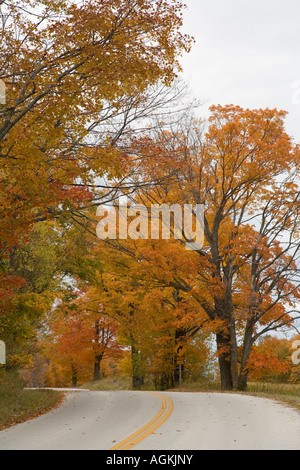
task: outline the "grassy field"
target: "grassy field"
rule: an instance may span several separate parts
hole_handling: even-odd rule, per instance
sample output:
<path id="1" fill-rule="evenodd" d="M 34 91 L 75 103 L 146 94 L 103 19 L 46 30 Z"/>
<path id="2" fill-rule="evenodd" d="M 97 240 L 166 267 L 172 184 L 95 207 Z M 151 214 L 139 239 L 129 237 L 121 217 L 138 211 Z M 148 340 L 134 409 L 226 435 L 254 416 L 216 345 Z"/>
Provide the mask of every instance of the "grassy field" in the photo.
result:
<path id="1" fill-rule="evenodd" d="M 24 383 L 18 378 L 17 374 L 8 373 L 5 378 L 0 380 L 0 430 L 11 425 L 19 423 L 37 416 L 48 411 L 62 402 L 63 397 L 62 393 L 50 390 L 24 390 Z"/>

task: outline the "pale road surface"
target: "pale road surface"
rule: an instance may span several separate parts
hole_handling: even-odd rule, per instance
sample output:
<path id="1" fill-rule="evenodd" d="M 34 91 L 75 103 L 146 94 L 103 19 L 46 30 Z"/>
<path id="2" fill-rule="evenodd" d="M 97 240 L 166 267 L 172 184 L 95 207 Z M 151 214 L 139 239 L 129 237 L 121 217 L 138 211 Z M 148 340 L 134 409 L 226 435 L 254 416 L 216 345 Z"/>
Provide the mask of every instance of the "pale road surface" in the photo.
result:
<path id="1" fill-rule="evenodd" d="M 60 407 L 44 415 L 0 432 L 0 450 L 111 450 L 116 446 L 120 449 L 145 450 L 167 451 L 172 450 L 229 450 L 233 449 L 268 450 L 300 450 L 300 412 L 268 399 L 237 394 L 217 393 L 109 391 L 105 392 L 76 391 L 67 393 L 65 401 Z M 125 439 L 133 434 L 129 442 Z"/>

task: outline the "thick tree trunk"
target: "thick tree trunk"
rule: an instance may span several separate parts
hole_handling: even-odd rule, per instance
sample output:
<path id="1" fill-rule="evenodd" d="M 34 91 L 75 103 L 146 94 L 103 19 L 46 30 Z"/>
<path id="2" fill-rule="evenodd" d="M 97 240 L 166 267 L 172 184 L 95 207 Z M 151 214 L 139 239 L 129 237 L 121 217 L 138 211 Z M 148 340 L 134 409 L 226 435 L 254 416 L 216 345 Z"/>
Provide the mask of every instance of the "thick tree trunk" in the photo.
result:
<path id="1" fill-rule="evenodd" d="M 247 388 L 248 373 L 247 366 L 247 361 L 251 352 L 252 347 L 253 343 L 253 332 L 254 320 L 250 319 L 247 323 L 245 330 L 242 353 L 240 370 L 237 389 L 244 392 Z"/>
<path id="2" fill-rule="evenodd" d="M 232 390 L 238 386 L 238 372 L 237 349 L 237 344 L 234 315 L 230 289 L 226 284 L 226 297 L 215 299 L 215 311 L 216 313 L 215 318 L 221 319 L 223 322 L 223 329 L 216 333 L 216 337 L 221 383 L 222 390 Z"/>
<path id="3" fill-rule="evenodd" d="M 216 337 L 222 390 L 232 390 L 238 386 L 238 372 L 237 349 L 237 343 L 235 326 L 234 309 L 232 299 L 232 281 L 233 273 L 232 264 L 228 261 L 227 265 L 223 267 L 223 275 L 221 272 L 220 258 L 218 249 L 217 237 L 215 233 L 215 238 L 214 249 L 212 249 L 216 271 L 213 276 L 218 280 L 224 289 L 224 295 L 219 297 L 220 296 L 214 298 L 214 309 L 213 318 L 222 320 L 223 324 L 223 329 L 217 332 Z"/>
<path id="4" fill-rule="evenodd" d="M 245 391 L 247 390 L 248 372 L 245 370 L 239 374 L 238 387 L 236 388 L 240 391 Z"/>
<path id="5" fill-rule="evenodd" d="M 221 381 L 221 390 L 233 390 L 233 383 L 231 361 L 230 336 L 220 332 L 215 335 L 216 336 L 218 355 L 219 366 Z"/>

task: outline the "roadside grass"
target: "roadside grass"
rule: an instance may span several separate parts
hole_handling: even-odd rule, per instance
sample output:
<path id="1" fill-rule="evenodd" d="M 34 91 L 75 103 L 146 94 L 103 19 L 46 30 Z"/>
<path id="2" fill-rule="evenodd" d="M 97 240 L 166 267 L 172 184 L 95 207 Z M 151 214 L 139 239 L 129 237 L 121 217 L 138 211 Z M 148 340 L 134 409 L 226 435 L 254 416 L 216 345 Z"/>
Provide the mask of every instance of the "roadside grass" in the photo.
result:
<path id="1" fill-rule="evenodd" d="M 115 376 L 117 377 L 106 377 L 94 382 L 89 382 L 84 384 L 79 388 L 86 388 L 92 391 L 100 391 L 127 390 L 131 390 L 131 379 L 126 377 L 119 377 Z"/>
<path id="2" fill-rule="evenodd" d="M 269 383 L 258 383 L 249 383 L 247 391 L 245 393 L 253 395 L 260 396 L 273 399 L 277 401 L 283 402 L 299 410 L 300 412 L 300 384 L 291 384 Z"/>
<path id="3" fill-rule="evenodd" d="M 220 392 L 221 390 L 221 385 L 219 382 L 207 381 L 183 381 L 181 385 L 179 385 L 174 388 L 168 390 L 170 391 L 191 392 Z"/>
<path id="4" fill-rule="evenodd" d="M 59 405 L 62 401 L 64 396 L 61 392 L 50 390 L 25 390 L 23 381 L 18 377 L 17 373 L 13 373 L 9 372 L 4 378 L 0 379 L 0 430 L 15 424 L 17 424 L 40 415 Z"/>
<path id="5" fill-rule="evenodd" d="M 268 398 L 288 405 L 299 410 L 300 412 L 300 384 L 267 383 L 259 382 L 249 382 L 246 392 L 234 391 L 228 393 L 237 393 Z M 171 391 L 210 392 L 221 392 L 220 382 L 184 382 L 181 386 Z"/>

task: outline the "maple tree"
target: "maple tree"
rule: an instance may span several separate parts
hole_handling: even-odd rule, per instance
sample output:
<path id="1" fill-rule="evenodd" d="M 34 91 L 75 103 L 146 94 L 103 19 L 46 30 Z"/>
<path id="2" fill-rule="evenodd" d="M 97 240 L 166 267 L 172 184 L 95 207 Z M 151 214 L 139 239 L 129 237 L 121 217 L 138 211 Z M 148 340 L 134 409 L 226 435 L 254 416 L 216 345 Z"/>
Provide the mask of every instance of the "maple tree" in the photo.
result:
<path id="1" fill-rule="evenodd" d="M 154 2 L 147 0 L 94 0 L 78 4 L 68 1 L 27 1 L 21 6 L 11 0 L 5 0 L 2 4 L 2 24 L 0 66 L 0 77 L 6 85 L 6 103 L 0 110 L 1 185 L 2 229 L 1 241 L 11 244 L 22 230 L 26 230 L 29 224 L 48 215 L 54 216 L 61 212 L 60 208 L 74 210 L 94 197 L 88 186 L 104 174 L 120 174 L 121 156 L 114 144 L 124 128 L 124 121 L 113 137 L 108 131 L 108 125 L 114 117 L 126 114 L 133 99 L 140 102 L 146 101 L 146 90 L 159 81 L 170 84 L 179 67 L 178 58 L 182 51 L 189 50 L 191 39 L 180 32 L 182 2 L 175 0 Z"/>
<path id="2" fill-rule="evenodd" d="M 298 151 L 282 128 L 284 113 L 273 110 L 247 110 L 231 107 L 213 107 L 211 122 L 207 132 L 202 131 L 200 122 L 193 121 L 186 134 L 182 129 L 173 132 L 156 129 L 157 135 L 132 140 L 133 168 L 138 165 L 141 171 L 136 178 L 146 178 L 148 186 L 141 186 L 133 199 L 134 203 L 146 203 L 146 207 L 153 203 L 168 204 L 201 203 L 205 205 L 204 226 L 204 245 L 193 250 L 186 250 L 186 244 L 190 242 L 183 231 L 181 240 L 153 240 L 145 239 L 96 241 L 96 236 L 91 227 L 78 236 L 76 247 L 68 261 L 72 275 L 79 275 L 85 293 L 82 299 L 82 313 L 87 308 L 91 313 L 103 306 L 105 315 L 116 322 L 122 344 L 130 347 L 133 387 L 140 388 L 146 375 L 154 374 L 157 387 L 164 387 L 176 380 L 178 371 L 174 349 L 177 341 L 183 340 L 192 348 L 199 336 L 215 334 L 222 389 L 245 388 L 250 370 L 249 365 L 255 363 L 255 344 L 261 336 L 273 330 L 291 326 L 298 314 L 297 305 L 299 297 L 297 262 L 299 254 L 297 235 L 299 226 Z M 196 354 L 201 361 L 206 359 L 205 348 L 200 348 Z M 272 359 L 273 369 L 281 363 Z M 74 232 L 70 237 L 70 250 L 74 237 Z"/>
<path id="3" fill-rule="evenodd" d="M 191 378 L 205 378 L 210 355 L 209 347 L 207 341 L 209 336 L 201 329 L 203 317 L 198 310 L 196 302 L 189 296 L 181 294 L 172 288 L 161 288 L 151 289 L 151 291 L 144 298 L 143 311 L 147 318 L 151 315 L 155 319 L 151 334 L 143 336 L 144 348 L 144 355 L 148 357 L 149 367 L 148 373 L 153 375 L 153 380 L 157 389 L 171 388 L 179 384 L 180 380 L 187 380 Z M 178 345 L 185 347 L 182 358 L 177 353 Z M 179 360 L 181 364 L 181 370 L 179 373 Z"/>
<path id="4" fill-rule="evenodd" d="M 60 370 L 59 377 L 70 370 L 75 384 L 78 374 L 89 374 L 93 363 L 93 378 L 99 378 L 105 355 L 117 358 L 121 348 L 117 338 L 130 352 L 133 388 L 140 388 L 147 374 L 155 377 L 157 387 L 165 387 L 179 380 L 174 347 L 180 340 L 188 346 L 184 371 L 189 369 L 189 357 L 204 363 L 208 356 L 205 340 L 210 334 L 215 334 L 222 389 L 246 388 L 249 375 L 257 378 L 271 372 L 284 372 L 286 365 L 270 350 L 271 340 L 258 344 L 259 339 L 271 331 L 290 327 L 299 315 L 299 148 L 286 133 L 284 126 L 285 112 L 274 109 L 249 110 L 236 106 L 212 106 L 208 125 L 188 114 L 184 123 L 179 116 L 175 127 L 163 120 L 178 112 L 168 106 L 158 120 L 149 120 L 173 100 L 178 91 L 171 86 L 180 67 L 179 56 L 191 48 L 192 39 L 181 32 L 183 3 L 179 0 L 88 0 L 84 2 L 41 0 L 1 0 L 0 84 L 5 84 L 6 99 L 0 103 L 0 308 L 0 334 L 11 350 L 11 363 L 19 361 L 21 348 L 29 355 L 43 319 L 48 312 L 53 338 L 48 343 L 54 369 Z M 204 208 L 203 226 L 204 244 L 187 251 L 191 241 L 186 230 L 175 226 L 175 214 L 171 220 L 173 235 L 169 241 L 143 239 L 97 242 L 93 207 L 116 200 L 120 194 L 149 209 L 151 204 L 166 205 L 202 204 Z M 61 303 L 53 315 L 51 308 L 55 300 Z M 132 229 L 141 222 L 131 217 Z"/>
<path id="5" fill-rule="evenodd" d="M 299 296 L 297 263 L 299 256 L 299 246 L 297 237 L 299 222 L 298 148 L 284 130 L 284 112 L 275 110 L 245 110 L 236 106 L 212 106 L 208 130 L 195 120 L 188 122 L 186 127 L 169 132 L 162 131 L 133 142 L 134 166 L 137 152 L 144 161 L 144 175 L 148 180 L 150 175 L 168 175 L 168 180 L 139 192 L 136 200 L 149 203 L 184 204 L 203 204 L 205 209 L 203 228 L 205 239 L 204 247 L 194 250 L 192 264 L 195 276 L 192 282 L 185 277 L 166 279 L 166 283 L 183 292 L 190 292 L 198 302 L 211 324 L 215 326 L 222 389 L 245 388 L 247 381 L 247 362 L 253 345 L 258 338 L 269 331 L 291 325 L 299 313 L 297 307 Z M 238 340 L 242 343 L 242 364 L 238 364 Z M 183 231 L 181 243 L 189 243 Z"/>
<path id="6" fill-rule="evenodd" d="M 152 322 L 150 318 L 145 326 L 144 317 L 141 312 L 143 299 L 143 295 L 139 286 L 137 276 L 131 276 L 124 270 L 125 262 L 122 269 L 113 269 L 118 263 L 117 259 L 111 262 L 110 257 L 106 251 L 100 250 L 100 252 L 95 245 L 91 255 L 97 258 L 101 257 L 102 263 L 102 267 L 94 272 L 94 279 L 89 281 L 87 290 L 82 298 L 80 303 L 82 311 L 86 309 L 92 314 L 101 308 L 109 320 L 118 325 L 118 339 L 125 348 L 130 348 L 131 356 L 130 360 L 132 368 L 132 384 L 133 388 L 138 389 L 143 385 L 145 372 L 144 362 L 141 350 L 141 345 L 146 331 L 151 329 Z"/>
<path id="7" fill-rule="evenodd" d="M 291 371 L 292 365 L 290 360 L 291 356 L 291 350 L 289 342 L 287 339 L 279 339 L 276 337 L 266 336 L 261 339 L 258 344 L 253 346 L 251 353 L 247 362 L 247 366 L 250 380 L 255 381 L 259 380 L 270 381 L 275 377 L 277 382 L 281 380 L 286 381 Z"/>
<path id="8" fill-rule="evenodd" d="M 165 388 L 167 384 L 178 384 L 178 365 L 176 359 L 175 346 L 179 340 L 183 340 L 187 346 L 188 356 L 185 366 L 186 373 L 191 374 L 191 364 L 197 362 L 196 358 L 202 358 L 195 370 L 205 369 L 203 363 L 209 351 L 204 344 L 204 334 L 197 340 L 196 335 L 199 331 L 202 318 L 197 311 L 195 301 L 188 295 L 182 296 L 172 288 L 165 288 L 154 273 L 159 273 L 162 280 L 166 274 L 165 266 L 146 266 L 129 253 L 139 249 L 138 242 L 128 241 L 121 251 L 117 251 L 113 245 L 101 243 L 88 231 L 79 234 L 77 230 L 71 229 L 64 237 L 65 246 L 62 251 L 66 260 L 64 264 L 68 274 L 72 276 L 71 290 L 64 293 L 58 311 L 64 311 L 62 328 L 58 325 L 54 337 L 56 341 L 50 340 L 50 351 L 51 369 L 56 382 L 61 374 L 56 373 L 58 365 L 62 366 L 62 359 L 70 374 L 72 363 L 74 376 L 77 370 L 81 378 L 85 368 L 87 377 L 91 361 L 90 335 L 81 326 L 78 340 L 70 334 L 69 338 L 72 343 L 71 347 L 63 340 L 58 340 L 59 331 L 72 325 L 75 320 L 79 325 L 85 321 L 94 319 L 93 328 L 98 331 L 97 320 L 100 310 L 104 318 L 117 328 L 117 342 L 128 351 L 124 360 L 118 359 L 120 369 L 127 364 L 127 370 L 131 374 L 133 388 L 138 389 L 147 381 L 154 380 L 157 388 Z M 150 248 L 147 243 L 142 246 L 140 253 L 147 249 L 154 250 L 156 254 L 162 261 L 170 252 L 170 247 L 157 241 L 156 246 Z M 47 329 L 52 330 L 52 321 L 56 329 L 55 311 L 50 314 Z M 179 255 L 173 269 L 186 269 L 179 262 Z M 57 345 L 59 341 L 65 353 L 57 355 Z M 173 246 L 174 254 L 178 252 L 178 247 Z M 86 356 L 86 346 L 90 352 Z M 47 351 L 48 338 L 45 342 Z M 97 362 L 95 361 L 94 378 Z M 82 333 L 83 343 L 80 339 Z"/>
<path id="9" fill-rule="evenodd" d="M 101 375 L 101 365 L 105 360 L 110 359 L 122 358 L 122 347 L 117 341 L 117 324 L 110 318 L 104 315 L 101 306 L 98 305 L 97 311 L 82 307 L 82 297 L 77 293 L 73 302 L 62 303 L 57 307 L 50 317 L 47 323 L 49 332 L 43 342 L 42 349 L 44 355 L 50 362 L 52 371 L 55 371 L 58 366 L 61 366 L 72 379 L 72 385 L 76 387 L 79 376 L 88 380 L 92 372 L 94 381 L 99 380 Z M 48 374 L 50 380 L 51 374 L 51 370 Z"/>
<path id="10" fill-rule="evenodd" d="M 29 240 L 34 225 L 47 219 L 59 219 L 64 230 L 74 223 L 82 226 L 83 210 L 87 205 L 103 202 L 103 194 L 110 198 L 115 184 L 99 183 L 99 179 L 110 180 L 114 177 L 120 178 L 126 164 L 126 153 L 117 147 L 119 139 L 134 122 L 157 112 L 170 97 L 168 89 L 180 68 L 179 56 L 190 48 L 192 41 L 190 37 L 181 33 L 183 3 L 179 0 L 153 2 L 149 0 L 97 0 L 80 2 L 65 0 L 25 0 L 21 3 L 13 0 L 2 0 L 0 4 L 1 39 L 0 62 L 0 84 L 5 86 L 5 100 L 0 102 L 0 210 L 1 216 L 0 239 L 0 255 L 4 263 L 19 250 L 19 244 Z M 4 311 L 8 312 L 26 278 L 0 271 L 1 301 Z M 12 332 L 10 323 L 6 323 L 6 338 Z"/>
<path id="11" fill-rule="evenodd" d="M 146 240 L 118 240 L 95 244 L 93 250 L 94 256 L 101 258 L 103 263 L 103 269 L 97 274 L 93 284 L 82 300 L 91 308 L 96 308 L 99 303 L 105 305 L 106 314 L 119 323 L 119 338 L 123 344 L 130 347 L 130 358 L 125 359 L 131 363 L 132 388 L 140 388 L 146 379 L 153 379 L 157 388 L 164 388 L 168 385 L 178 384 L 179 379 L 179 371 L 175 346 L 182 340 L 186 346 L 188 357 L 195 362 L 197 356 L 200 364 L 194 370 L 205 369 L 204 363 L 209 354 L 205 343 L 208 333 L 199 332 L 203 325 L 204 313 L 190 294 L 180 292 L 171 286 L 166 286 L 166 279 L 186 272 L 189 262 L 175 243 L 169 245 L 158 240 L 150 242 Z M 186 360 L 186 371 L 191 371 L 190 362 Z"/>

